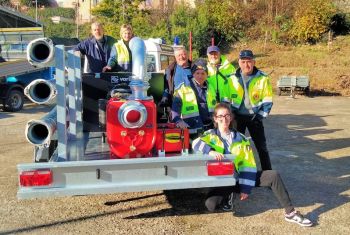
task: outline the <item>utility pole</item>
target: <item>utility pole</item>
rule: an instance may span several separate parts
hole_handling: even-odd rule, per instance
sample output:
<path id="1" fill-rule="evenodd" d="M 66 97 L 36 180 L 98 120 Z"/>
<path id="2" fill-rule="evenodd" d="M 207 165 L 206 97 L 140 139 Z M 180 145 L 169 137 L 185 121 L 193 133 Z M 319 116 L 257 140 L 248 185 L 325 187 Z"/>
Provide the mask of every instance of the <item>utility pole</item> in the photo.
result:
<path id="1" fill-rule="evenodd" d="M 38 13 L 37 4 L 37 0 L 35 0 L 35 4 L 36 14 L 36 24 L 38 21 Z"/>
<path id="2" fill-rule="evenodd" d="M 91 23 L 91 13 L 92 15 L 91 11 L 91 7 L 92 3 L 91 4 L 92 0 L 89 0 L 89 23 Z"/>
<path id="3" fill-rule="evenodd" d="M 125 10 L 124 6 L 125 8 L 124 4 L 124 0 L 122 0 L 122 9 L 123 13 L 122 11 L 123 19 L 123 23 L 125 23 Z"/>
<path id="4" fill-rule="evenodd" d="M 79 0 L 76 0 L 76 38 L 79 38 Z"/>

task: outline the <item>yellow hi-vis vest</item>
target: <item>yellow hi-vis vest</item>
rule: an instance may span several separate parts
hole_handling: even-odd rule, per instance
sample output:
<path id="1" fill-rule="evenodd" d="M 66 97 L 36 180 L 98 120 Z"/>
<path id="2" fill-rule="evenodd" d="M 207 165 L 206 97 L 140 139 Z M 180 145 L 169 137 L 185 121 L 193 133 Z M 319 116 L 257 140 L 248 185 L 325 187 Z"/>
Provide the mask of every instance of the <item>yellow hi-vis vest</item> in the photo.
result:
<path id="1" fill-rule="evenodd" d="M 130 68 L 131 64 L 129 52 L 127 47 L 124 43 L 123 40 L 118 40 L 118 41 L 115 45 L 117 53 L 117 62 L 120 67 L 127 71 Z"/>
<path id="2" fill-rule="evenodd" d="M 269 77 L 263 74 L 253 77 L 250 81 L 248 85 L 248 93 L 249 99 L 253 109 L 254 113 L 258 113 L 261 106 L 266 103 L 272 103 L 272 97 L 273 93 L 272 90 L 272 86 Z M 239 82 L 239 78 L 236 76 L 232 76 L 232 86 L 233 88 L 231 96 L 231 103 L 234 108 L 238 110 L 243 100 L 244 89 Z M 268 114 L 259 113 L 259 114 L 264 117 Z"/>
<path id="3" fill-rule="evenodd" d="M 175 90 L 174 95 L 180 97 L 182 101 L 181 114 L 181 118 L 185 120 L 189 118 L 197 117 L 199 116 L 199 112 L 197 100 L 195 93 L 191 87 L 187 85 L 183 84 L 179 87 L 180 88 Z M 213 88 L 208 84 L 206 97 L 207 105 L 209 112 L 212 113 L 216 104 L 215 96 L 215 92 Z"/>
<path id="4" fill-rule="evenodd" d="M 256 164 L 251 146 L 249 140 L 247 140 L 245 136 L 238 132 L 236 132 L 236 135 L 240 135 L 241 138 L 237 137 L 236 138 L 237 140 L 240 139 L 239 141 L 233 141 L 233 142 L 229 147 L 229 149 L 230 153 L 236 156 L 233 161 L 236 169 L 239 172 L 243 170 L 245 168 L 256 168 Z M 216 151 L 222 153 L 224 153 L 224 144 L 218 136 L 214 133 L 214 130 L 208 130 L 210 131 L 206 131 L 200 139 L 203 141 Z"/>
<path id="5" fill-rule="evenodd" d="M 215 91 L 217 91 L 217 83 L 219 88 L 218 87 L 219 96 L 220 100 L 218 102 L 224 101 L 229 103 L 232 101 L 230 100 L 231 94 L 231 88 L 232 84 L 230 81 L 230 76 L 235 73 L 236 70 L 234 66 L 227 60 L 225 56 L 221 55 L 220 60 L 221 58 L 221 65 L 218 69 L 221 74 L 226 78 L 226 82 L 225 80 L 218 72 L 217 74 L 217 70 L 216 66 L 212 65 L 209 62 L 207 66 L 208 68 L 208 83 L 212 85 Z"/>

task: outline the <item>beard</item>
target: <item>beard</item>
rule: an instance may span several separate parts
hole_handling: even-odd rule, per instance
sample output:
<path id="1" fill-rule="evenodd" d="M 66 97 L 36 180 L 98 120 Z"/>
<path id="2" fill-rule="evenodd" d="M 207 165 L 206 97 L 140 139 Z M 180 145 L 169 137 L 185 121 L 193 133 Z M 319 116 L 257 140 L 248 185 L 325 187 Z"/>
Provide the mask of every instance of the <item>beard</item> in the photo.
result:
<path id="1" fill-rule="evenodd" d="M 216 65 L 220 63 L 220 58 L 216 58 L 218 59 L 209 59 L 209 63 L 212 65 Z"/>
<path id="2" fill-rule="evenodd" d="M 101 40 L 102 39 L 104 35 L 102 34 L 98 35 L 94 35 L 94 36 L 96 40 Z"/>

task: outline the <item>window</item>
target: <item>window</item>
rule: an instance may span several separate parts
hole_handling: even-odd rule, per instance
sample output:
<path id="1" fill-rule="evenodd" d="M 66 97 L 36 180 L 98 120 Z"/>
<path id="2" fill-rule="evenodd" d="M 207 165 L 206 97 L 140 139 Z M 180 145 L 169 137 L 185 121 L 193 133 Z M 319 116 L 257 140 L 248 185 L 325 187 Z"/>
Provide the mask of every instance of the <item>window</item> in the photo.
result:
<path id="1" fill-rule="evenodd" d="M 156 65 L 155 56 L 153 55 L 147 55 L 146 58 L 147 72 L 156 72 Z"/>

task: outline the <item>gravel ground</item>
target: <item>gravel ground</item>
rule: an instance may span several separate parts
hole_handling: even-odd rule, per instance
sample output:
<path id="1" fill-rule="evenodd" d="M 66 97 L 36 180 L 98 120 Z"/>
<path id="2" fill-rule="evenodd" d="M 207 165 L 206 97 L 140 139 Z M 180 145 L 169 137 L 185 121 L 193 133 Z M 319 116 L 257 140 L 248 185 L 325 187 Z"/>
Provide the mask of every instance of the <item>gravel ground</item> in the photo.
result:
<path id="1" fill-rule="evenodd" d="M 0 234 L 157 234 L 350 234 L 350 199 L 350 98 L 338 97 L 326 97 L 308 98 L 298 95 L 295 99 L 284 97 L 276 97 L 272 115 L 266 120 L 265 125 L 273 168 L 279 170 L 284 180 L 294 204 L 300 211 L 316 222 L 315 227 L 305 228 L 284 221 L 283 212 L 269 189 L 255 188 L 249 200 L 240 205 L 240 215 L 235 217 L 230 213 L 208 213 L 203 209 L 202 195 L 194 193 L 188 196 L 179 197 L 178 208 L 172 208 L 161 191 L 90 196 L 81 196 L 45 199 L 17 200 L 16 195 L 18 182 L 16 166 L 18 163 L 31 162 L 33 149 L 26 141 L 24 135 L 24 126 L 29 119 L 41 117 L 49 108 L 26 104 L 22 112 L 14 113 L 0 112 L 0 219 Z"/>

